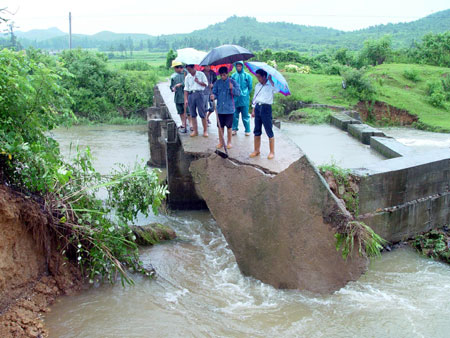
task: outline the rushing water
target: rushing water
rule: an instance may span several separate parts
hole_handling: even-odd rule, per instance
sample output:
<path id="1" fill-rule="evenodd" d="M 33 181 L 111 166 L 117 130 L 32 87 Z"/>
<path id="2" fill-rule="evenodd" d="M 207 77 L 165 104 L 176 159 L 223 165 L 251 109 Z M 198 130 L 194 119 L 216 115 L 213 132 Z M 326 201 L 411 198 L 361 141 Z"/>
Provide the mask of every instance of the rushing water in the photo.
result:
<path id="1" fill-rule="evenodd" d="M 153 265 L 159 274 L 157 279 L 149 280 L 136 275 L 136 286 L 123 288 L 119 285 L 94 287 L 77 295 L 58 299 L 44 319 L 52 337 L 281 337 L 320 337 L 324 336 L 343 337 L 378 337 L 385 336 L 408 337 L 449 337 L 450 326 L 450 266 L 422 258 L 409 248 L 397 249 L 372 262 L 367 273 L 358 280 L 331 295 L 319 296 L 304 292 L 277 290 L 256 280 L 242 276 L 223 236 L 208 211 L 174 212 L 167 216 L 154 217 L 140 222 L 157 221 L 171 225 L 177 232 L 179 239 L 141 250 L 143 264 Z M 62 142 L 66 155 L 69 143 L 79 141 L 80 145 L 90 145 L 100 167 L 105 171 L 115 162 L 132 162 L 136 157 L 148 159 L 147 135 L 142 127 L 82 127 L 56 131 L 54 136 Z"/>
<path id="2" fill-rule="evenodd" d="M 450 149 L 450 134 L 444 133 L 437 133 L 419 130 L 415 129 L 392 127 L 393 128 L 382 128 L 386 135 L 393 137 L 399 141 L 399 142 L 411 147 L 419 151 L 423 151 L 434 150 L 442 148 Z"/>

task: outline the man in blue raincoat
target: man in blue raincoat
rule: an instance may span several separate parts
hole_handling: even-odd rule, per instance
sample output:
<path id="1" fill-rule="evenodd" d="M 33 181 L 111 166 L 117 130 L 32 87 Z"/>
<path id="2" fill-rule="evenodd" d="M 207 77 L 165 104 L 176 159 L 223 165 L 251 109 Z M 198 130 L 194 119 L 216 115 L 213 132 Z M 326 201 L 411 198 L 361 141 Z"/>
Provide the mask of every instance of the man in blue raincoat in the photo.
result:
<path id="1" fill-rule="evenodd" d="M 243 62 L 237 62 L 235 65 L 236 71 L 231 77 L 239 84 L 240 90 L 240 95 L 234 97 L 235 105 L 235 110 L 234 114 L 232 130 L 233 130 L 233 136 L 237 134 L 239 123 L 239 115 L 242 114 L 242 121 L 244 125 L 245 131 L 245 135 L 249 136 L 251 131 L 250 126 L 249 103 L 250 95 L 252 88 L 252 77 L 248 73 L 244 71 L 244 66 Z"/>

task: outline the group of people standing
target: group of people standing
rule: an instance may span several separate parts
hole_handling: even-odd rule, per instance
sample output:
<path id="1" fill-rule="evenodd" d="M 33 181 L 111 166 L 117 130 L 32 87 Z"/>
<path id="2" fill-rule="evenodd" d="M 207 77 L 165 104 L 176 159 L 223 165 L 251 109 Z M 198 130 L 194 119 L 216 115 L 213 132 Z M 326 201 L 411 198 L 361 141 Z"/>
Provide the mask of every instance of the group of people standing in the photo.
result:
<path id="1" fill-rule="evenodd" d="M 203 137 L 208 137 L 209 116 L 216 111 L 218 118 L 218 126 L 220 135 L 224 135 L 225 127 L 227 131 L 227 138 L 226 145 L 227 149 L 232 149 L 232 136 L 238 133 L 240 116 L 244 126 L 246 137 L 251 134 L 249 109 L 250 105 L 250 96 L 253 84 L 251 75 L 244 71 L 244 65 L 242 61 L 235 64 L 236 72 L 230 76 L 228 66 L 219 67 L 219 79 L 210 66 L 206 66 L 200 71 L 193 65 L 186 65 L 186 71 L 180 62 L 173 61 L 172 66 L 175 72 L 171 77 L 170 87 L 174 95 L 174 99 L 177 111 L 181 118 L 180 132 L 185 133 L 189 131 L 192 138 L 198 136 L 197 114 L 200 118 L 203 128 Z M 269 140 L 270 151 L 267 159 L 274 159 L 274 136 L 272 122 L 272 112 L 273 96 L 277 91 L 270 76 L 263 69 L 258 69 L 255 74 L 258 80 L 252 102 L 252 111 L 251 116 L 255 118 L 254 135 L 254 150 L 249 157 L 256 157 L 260 155 L 261 138 L 263 125 Z M 224 138 L 219 137 L 218 149 L 224 147 Z"/>

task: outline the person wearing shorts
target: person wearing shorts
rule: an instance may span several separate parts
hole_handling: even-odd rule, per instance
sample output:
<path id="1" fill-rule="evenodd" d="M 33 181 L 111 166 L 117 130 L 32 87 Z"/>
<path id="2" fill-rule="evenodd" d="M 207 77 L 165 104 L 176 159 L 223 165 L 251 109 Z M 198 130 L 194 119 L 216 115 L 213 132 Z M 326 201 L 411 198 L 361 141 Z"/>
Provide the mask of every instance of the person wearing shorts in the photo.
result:
<path id="1" fill-rule="evenodd" d="M 177 111 L 180 116 L 182 124 L 179 128 L 182 133 L 186 133 L 187 131 L 186 126 L 187 128 L 186 121 L 186 114 L 185 112 L 186 108 L 184 104 L 184 84 L 185 76 L 184 76 L 182 63 L 174 60 L 172 63 L 172 67 L 175 71 L 172 75 L 170 81 L 170 88 L 174 95 L 174 101 Z"/>
<path id="2" fill-rule="evenodd" d="M 186 66 L 188 73 L 185 79 L 184 96 L 185 105 L 188 106 L 193 130 L 189 136 L 194 137 L 198 135 L 197 115 L 199 115 L 201 119 L 203 127 L 203 136 L 208 138 L 208 125 L 207 123 L 204 96 L 203 92 L 208 85 L 208 81 L 204 73 L 196 70 L 194 65 L 188 65 Z"/>
<path id="3" fill-rule="evenodd" d="M 232 127 L 235 108 L 234 103 L 234 96 L 240 95 L 240 91 L 239 84 L 228 76 L 228 67 L 221 67 L 219 70 L 219 74 L 220 78 L 216 81 L 212 89 L 211 100 L 217 99 L 217 103 L 216 107 L 218 115 L 218 126 L 220 135 L 225 135 L 224 134 L 225 126 L 227 129 L 227 147 L 229 150 L 232 146 Z M 219 139 L 218 149 L 224 146 L 222 142 L 223 138 L 220 136 Z"/>

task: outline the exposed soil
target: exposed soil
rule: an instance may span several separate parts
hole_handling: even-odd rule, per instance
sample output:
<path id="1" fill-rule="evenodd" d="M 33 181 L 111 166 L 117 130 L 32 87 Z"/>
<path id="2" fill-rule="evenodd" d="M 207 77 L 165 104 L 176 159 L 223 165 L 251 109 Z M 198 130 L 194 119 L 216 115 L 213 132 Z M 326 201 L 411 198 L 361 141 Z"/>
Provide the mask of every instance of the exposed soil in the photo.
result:
<path id="1" fill-rule="evenodd" d="M 368 102 L 360 102 L 354 107 L 360 114 L 363 121 L 373 119 L 377 121 L 388 121 L 393 124 L 397 125 L 406 126 L 412 125 L 413 123 L 418 121 L 418 117 L 410 113 L 406 110 L 397 108 L 390 105 L 384 102 L 376 101 L 372 104 Z"/>
<path id="2" fill-rule="evenodd" d="M 334 175 L 332 171 L 328 170 L 320 170 L 321 174 L 329 185 L 330 189 L 342 202 L 350 213 L 355 216 L 358 212 L 359 204 L 358 196 L 359 192 L 359 179 L 355 176 L 349 174 L 345 181 L 342 177 Z"/>
<path id="3" fill-rule="evenodd" d="M 53 303 L 56 297 L 63 294 L 70 294 L 80 289 L 82 284 L 81 274 L 75 266 L 64 260 L 62 256 L 57 250 L 57 241 L 50 235 L 47 216 L 43 212 L 40 204 L 31 198 L 18 193 L 3 185 L 0 185 L 0 337 L 43 337 L 47 336 L 41 317 L 42 313 L 48 311 L 48 306 Z"/>

